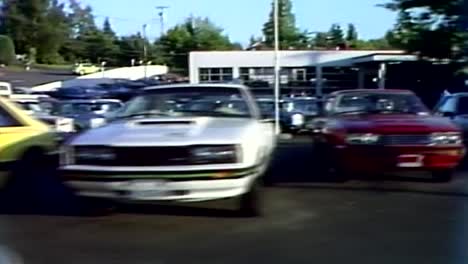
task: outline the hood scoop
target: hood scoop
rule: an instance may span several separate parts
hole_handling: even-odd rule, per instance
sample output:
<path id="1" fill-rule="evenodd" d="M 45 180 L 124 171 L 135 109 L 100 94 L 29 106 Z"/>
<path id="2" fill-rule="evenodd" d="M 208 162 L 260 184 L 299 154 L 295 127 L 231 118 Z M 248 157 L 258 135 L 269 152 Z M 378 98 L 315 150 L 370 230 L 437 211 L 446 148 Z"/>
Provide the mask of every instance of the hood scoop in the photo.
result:
<path id="1" fill-rule="evenodd" d="M 140 120 L 142 121 L 138 121 L 134 122 L 135 125 L 144 126 L 165 125 L 191 125 L 196 123 L 193 121 L 174 120 Z"/>

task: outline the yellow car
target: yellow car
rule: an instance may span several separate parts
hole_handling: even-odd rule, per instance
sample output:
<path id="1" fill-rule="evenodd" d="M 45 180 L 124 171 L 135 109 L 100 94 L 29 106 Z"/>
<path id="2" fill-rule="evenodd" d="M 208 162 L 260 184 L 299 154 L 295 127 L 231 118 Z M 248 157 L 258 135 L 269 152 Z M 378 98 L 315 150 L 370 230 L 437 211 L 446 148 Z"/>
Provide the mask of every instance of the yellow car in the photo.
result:
<path id="1" fill-rule="evenodd" d="M 84 75 L 96 73 L 100 71 L 101 70 L 100 67 L 97 66 L 89 63 L 79 63 L 78 65 L 77 63 L 73 69 L 73 73 L 79 75 Z"/>
<path id="2" fill-rule="evenodd" d="M 40 176 L 41 169 L 45 167 L 48 155 L 56 151 L 56 139 L 54 133 L 49 129 L 48 125 L 36 120 L 6 98 L 0 97 L 0 188 L 6 187 L 6 185 L 15 185 L 20 182 L 32 185 L 26 181 L 32 179 L 37 179 L 36 176 Z"/>

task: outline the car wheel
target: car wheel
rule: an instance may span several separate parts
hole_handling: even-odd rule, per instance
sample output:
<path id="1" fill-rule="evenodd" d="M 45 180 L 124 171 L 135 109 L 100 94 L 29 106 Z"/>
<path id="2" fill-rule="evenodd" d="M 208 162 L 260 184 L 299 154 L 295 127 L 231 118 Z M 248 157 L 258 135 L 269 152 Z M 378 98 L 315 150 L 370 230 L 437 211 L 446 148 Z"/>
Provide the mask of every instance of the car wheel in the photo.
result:
<path id="1" fill-rule="evenodd" d="M 243 217 L 255 217 L 260 216 L 262 212 L 261 213 L 260 188 L 258 182 L 255 182 L 252 186 L 249 191 L 241 196 L 239 200 L 238 211 L 239 215 Z"/>
<path id="2" fill-rule="evenodd" d="M 324 142 L 320 142 L 316 141 L 314 148 L 314 161 L 319 168 L 318 170 L 326 180 L 330 180 L 334 182 L 345 182 L 351 179 L 351 174 L 344 169 L 340 164 L 339 160 L 335 156 L 332 150 L 328 144 Z"/>
<path id="3" fill-rule="evenodd" d="M 47 173 L 47 159 L 44 152 L 40 149 L 32 149 L 27 151 L 19 161 L 14 165 L 11 177 L 6 187 L 6 194 L 15 198 L 16 201 L 29 203 L 35 201 L 39 191 L 40 179 L 47 176 L 45 175 L 41 175 Z"/>
<path id="4" fill-rule="evenodd" d="M 433 171 L 432 174 L 433 179 L 437 182 L 450 182 L 453 178 L 454 172 L 452 169 L 449 169 L 445 170 L 441 170 Z"/>

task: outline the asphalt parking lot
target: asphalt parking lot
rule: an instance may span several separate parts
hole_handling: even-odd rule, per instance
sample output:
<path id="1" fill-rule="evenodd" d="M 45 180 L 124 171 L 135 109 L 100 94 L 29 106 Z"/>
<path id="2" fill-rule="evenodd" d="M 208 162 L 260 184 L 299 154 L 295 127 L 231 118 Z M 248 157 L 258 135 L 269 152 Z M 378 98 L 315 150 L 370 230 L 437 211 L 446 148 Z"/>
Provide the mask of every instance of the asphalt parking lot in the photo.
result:
<path id="1" fill-rule="evenodd" d="M 0 245 L 9 252 L 13 252 L 26 263 L 157 263 L 378 263 L 468 263 L 468 173 L 461 171 L 452 183 L 438 184 L 419 178 L 384 178 L 377 180 L 357 180 L 340 184 L 328 182 L 325 178 L 314 171 L 313 151 L 308 141 L 297 139 L 281 145 L 270 172 L 279 184 L 274 187 L 264 189 L 265 216 L 258 218 L 239 218 L 229 210 L 231 201 L 224 201 L 182 206 L 123 206 L 112 214 L 100 216 L 87 216 L 76 214 L 79 204 L 71 194 L 49 177 L 42 187 L 41 198 L 30 202 L 19 210 L 10 210 L 15 201 L 3 201 L 0 219 Z"/>
<path id="2" fill-rule="evenodd" d="M 18 87 L 30 87 L 47 83 L 51 82 L 58 81 L 66 80 L 75 78 L 77 77 L 70 72 L 72 71 L 56 70 L 42 70 L 20 71 L 13 71 L 5 69 L 0 69 L 0 81 L 5 81 L 10 82 L 13 86 Z"/>

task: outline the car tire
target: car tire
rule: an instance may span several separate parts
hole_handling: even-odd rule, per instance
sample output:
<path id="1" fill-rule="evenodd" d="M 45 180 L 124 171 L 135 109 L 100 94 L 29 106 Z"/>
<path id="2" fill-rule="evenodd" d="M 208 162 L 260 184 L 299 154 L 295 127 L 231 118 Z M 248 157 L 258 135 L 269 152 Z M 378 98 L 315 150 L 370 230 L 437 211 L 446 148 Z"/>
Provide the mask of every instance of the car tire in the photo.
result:
<path id="1" fill-rule="evenodd" d="M 454 172 L 452 169 L 448 169 L 446 170 L 440 170 L 432 171 L 432 175 L 433 179 L 437 182 L 444 183 L 450 182 L 453 178 Z"/>
<path id="2" fill-rule="evenodd" d="M 261 216 L 262 212 L 262 207 L 260 198 L 261 196 L 260 191 L 260 187 L 257 181 L 251 187 L 249 191 L 240 196 L 239 200 L 238 211 L 239 215 L 242 217 L 256 217 Z"/>
<path id="3" fill-rule="evenodd" d="M 28 204 L 37 200 L 41 178 L 46 176 L 40 174 L 47 173 L 47 159 L 43 150 L 37 148 L 26 151 L 20 160 L 13 166 L 11 177 L 8 182 L 5 191 L 7 195 L 13 197 L 18 202 L 22 204 L 27 202 Z"/>
<path id="4" fill-rule="evenodd" d="M 350 173 L 348 172 L 341 166 L 333 153 L 333 151 L 327 143 L 323 142 L 315 142 L 315 150 L 314 161 L 320 169 L 318 170 L 322 175 L 326 177 L 326 180 L 331 180 L 332 182 L 343 183 L 349 181 L 352 177 Z"/>

